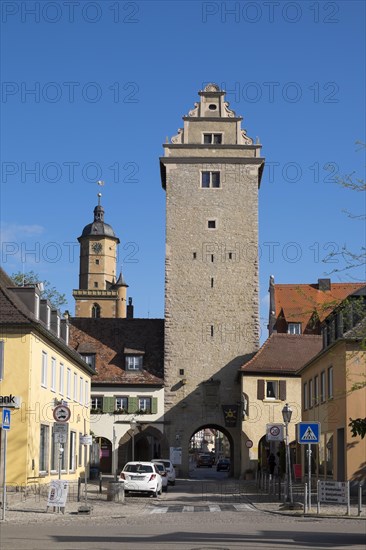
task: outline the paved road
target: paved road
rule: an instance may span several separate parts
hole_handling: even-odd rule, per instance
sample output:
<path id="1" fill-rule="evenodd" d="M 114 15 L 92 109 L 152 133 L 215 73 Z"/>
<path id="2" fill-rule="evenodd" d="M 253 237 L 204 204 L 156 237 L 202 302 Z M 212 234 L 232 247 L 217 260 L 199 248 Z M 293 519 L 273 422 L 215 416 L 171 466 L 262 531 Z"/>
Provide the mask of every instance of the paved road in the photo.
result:
<path id="1" fill-rule="evenodd" d="M 135 518 L 122 518 L 117 522 L 94 525 L 91 517 L 89 523 L 78 524 L 10 525 L 3 526 L 1 530 L 1 548 L 15 550 L 49 550 L 53 549 L 82 550 L 86 549 L 111 550 L 117 549 L 130 550 L 194 550 L 285 549 L 342 549 L 365 550 L 365 532 L 364 523 L 350 520 L 297 520 L 287 517 L 277 517 L 260 512 L 248 514 L 245 511 L 240 519 L 237 513 L 186 513 L 179 514 L 156 515 L 139 516 Z"/>
<path id="2" fill-rule="evenodd" d="M 24 506 L 18 511 L 9 511 L 8 519 L 0 528 L 0 549 L 19 550 L 124 550 L 217 550 L 260 549 L 264 550 L 305 549 L 365 550 L 365 521 L 342 518 L 335 519 L 291 517 L 260 511 L 234 493 L 230 495 L 227 490 L 231 480 L 224 481 L 225 494 L 217 492 L 220 482 L 209 481 L 202 491 L 202 480 L 192 480 L 188 482 L 178 482 L 175 487 L 169 488 L 169 492 L 156 499 L 128 497 L 125 505 L 96 501 L 93 515 L 89 517 L 73 515 L 71 502 L 66 516 L 46 514 L 42 506 L 37 513 L 34 506 Z"/>

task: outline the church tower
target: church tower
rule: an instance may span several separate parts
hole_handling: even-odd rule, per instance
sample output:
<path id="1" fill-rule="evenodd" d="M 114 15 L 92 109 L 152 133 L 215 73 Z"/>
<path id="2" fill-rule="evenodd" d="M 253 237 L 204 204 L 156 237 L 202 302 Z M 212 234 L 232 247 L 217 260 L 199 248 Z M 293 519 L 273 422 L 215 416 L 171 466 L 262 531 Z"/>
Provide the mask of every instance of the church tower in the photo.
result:
<path id="1" fill-rule="evenodd" d="M 117 246 L 120 242 L 110 225 L 104 222 L 104 210 L 101 204 L 101 193 L 98 193 L 98 204 L 94 209 L 94 221 L 84 227 L 82 234 L 78 239 L 80 247 L 79 289 L 72 291 L 75 299 L 75 317 L 112 318 L 126 318 L 126 291 L 128 286 L 125 282 L 121 272 L 116 281 Z"/>
<path id="2" fill-rule="evenodd" d="M 241 127 L 242 117 L 236 115 L 225 100 L 225 93 L 215 84 L 209 84 L 199 94 L 200 100 L 183 120 L 185 124 L 164 148 L 164 157 L 160 158 L 162 185 L 166 192 L 165 341 L 165 416 L 168 445 L 182 448 L 182 473 L 189 473 L 188 451 L 190 439 L 195 432 L 207 428 L 218 429 L 226 435 L 230 443 L 234 475 L 239 475 L 241 448 L 241 407 L 242 399 L 237 371 L 259 348 L 258 260 L 258 190 L 265 161 L 260 156 L 261 145 L 252 141 Z"/>

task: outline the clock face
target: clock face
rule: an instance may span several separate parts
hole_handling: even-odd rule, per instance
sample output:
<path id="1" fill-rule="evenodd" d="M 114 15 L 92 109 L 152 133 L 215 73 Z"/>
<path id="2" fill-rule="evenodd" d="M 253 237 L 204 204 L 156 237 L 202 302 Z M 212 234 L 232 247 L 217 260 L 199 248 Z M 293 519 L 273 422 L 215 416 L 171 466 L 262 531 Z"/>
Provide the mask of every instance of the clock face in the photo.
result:
<path id="1" fill-rule="evenodd" d="M 93 243 L 92 246 L 92 250 L 96 253 L 100 253 L 102 249 L 102 247 L 101 243 L 100 243 L 96 242 L 98 243 Z"/>

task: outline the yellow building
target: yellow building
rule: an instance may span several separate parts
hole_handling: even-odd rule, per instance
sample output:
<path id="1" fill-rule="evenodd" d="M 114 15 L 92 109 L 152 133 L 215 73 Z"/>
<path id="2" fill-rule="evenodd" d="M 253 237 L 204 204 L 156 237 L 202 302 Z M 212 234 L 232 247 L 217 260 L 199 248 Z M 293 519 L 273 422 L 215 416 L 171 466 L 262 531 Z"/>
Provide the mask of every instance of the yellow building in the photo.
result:
<path id="1" fill-rule="evenodd" d="M 90 419 L 89 408 L 91 377 L 95 371 L 68 344 L 68 320 L 60 318 L 59 311 L 52 309 L 49 301 L 41 299 L 39 285 L 16 287 L 4 272 L 0 269 L 0 305 L 1 309 L 0 334 L 0 405 L 11 407 L 11 427 L 7 434 L 7 446 L 6 461 L 7 465 L 6 484 L 14 486 L 37 483 L 46 483 L 58 477 L 59 458 L 61 454 L 60 466 L 63 479 L 76 480 L 84 468 L 84 448 L 79 439 L 84 433 L 89 434 Z M 53 433 L 55 421 L 53 415 L 55 406 L 62 403 L 67 404 L 71 411 L 66 443 L 62 444 L 63 452 L 59 454 L 59 443 L 54 441 Z M 5 433 L 1 430 L 1 465 L 4 460 L 4 443 Z"/>
<path id="2" fill-rule="evenodd" d="M 283 445 L 276 441 L 266 441 L 267 424 L 283 424 L 282 409 L 287 401 L 293 412 L 291 422 L 289 426 L 289 437 L 291 444 L 291 464 L 297 463 L 295 426 L 301 419 L 301 380 L 297 372 L 300 367 L 318 353 L 321 348 L 321 337 L 317 335 L 298 335 L 273 333 L 249 362 L 241 368 L 242 390 L 242 409 L 243 413 L 241 450 L 242 462 L 242 474 L 249 470 L 260 468 L 266 472 L 268 468 L 268 458 L 272 452 L 276 458 L 276 473 L 284 473 L 284 460 Z"/>
<path id="3" fill-rule="evenodd" d="M 323 349 L 301 369 L 303 421 L 320 422 L 321 436 L 319 445 L 313 445 L 313 473 L 323 479 L 342 481 L 360 482 L 366 480 L 366 438 L 353 437 L 349 424 L 351 419 L 366 419 L 366 351 L 365 347 L 366 327 L 365 309 L 366 305 L 366 286 L 354 293 L 328 316 L 322 326 L 323 340 Z"/>

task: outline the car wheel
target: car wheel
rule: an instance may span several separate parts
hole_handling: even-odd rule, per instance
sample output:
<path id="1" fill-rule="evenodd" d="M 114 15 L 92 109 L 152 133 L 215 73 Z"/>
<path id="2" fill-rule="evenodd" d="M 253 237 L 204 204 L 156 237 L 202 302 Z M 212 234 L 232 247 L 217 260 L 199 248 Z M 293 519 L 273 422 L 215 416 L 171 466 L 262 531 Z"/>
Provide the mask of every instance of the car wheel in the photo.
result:
<path id="1" fill-rule="evenodd" d="M 174 487 L 175 483 L 175 480 L 171 482 L 171 486 L 172 484 Z"/>
<path id="2" fill-rule="evenodd" d="M 151 497 L 156 498 L 157 498 L 157 491 L 152 491 L 151 493 Z"/>

